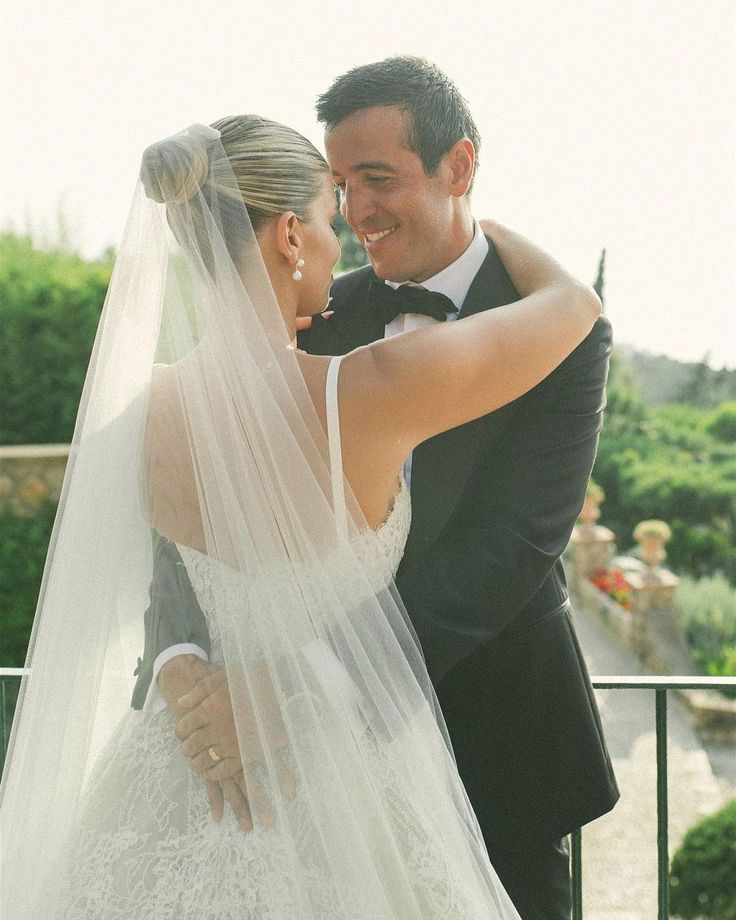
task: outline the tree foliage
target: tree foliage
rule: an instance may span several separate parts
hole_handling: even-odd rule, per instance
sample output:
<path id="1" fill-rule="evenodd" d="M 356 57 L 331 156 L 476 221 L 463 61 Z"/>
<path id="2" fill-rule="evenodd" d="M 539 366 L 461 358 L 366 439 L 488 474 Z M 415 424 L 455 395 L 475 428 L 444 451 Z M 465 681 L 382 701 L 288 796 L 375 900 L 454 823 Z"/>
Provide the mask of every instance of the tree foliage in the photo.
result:
<path id="1" fill-rule="evenodd" d="M 729 403 L 709 412 L 692 405 L 672 404 L 652 409 L 639 395 L 630 367 L 614 358 L 608 389 L 608 406 L 593 476 L 605 491 L 606 499 L 602 508 L 603 522 L 615 532 L 621 549 L 632 546 L 634 528 L 640 520 L 659 517 L 670 524 L 673 534 L 667 546 L 668 564 L 674 571 L 699 576 L 721 571 L 736 583 L 736 452 L 732 441 L 727 438 L 733 418 Z"/>
<path id="2" fill-rule="evenodd" d="M 36 248 L 30 238 L 4 233 L 0 235 L 0 411 L 0 444 L 65 443 L 71 440 L 77 409 L 96 329 L 111 273 L 111 261 L 88 262 L 76 254 L 57 249 L 47 251 Z"/>

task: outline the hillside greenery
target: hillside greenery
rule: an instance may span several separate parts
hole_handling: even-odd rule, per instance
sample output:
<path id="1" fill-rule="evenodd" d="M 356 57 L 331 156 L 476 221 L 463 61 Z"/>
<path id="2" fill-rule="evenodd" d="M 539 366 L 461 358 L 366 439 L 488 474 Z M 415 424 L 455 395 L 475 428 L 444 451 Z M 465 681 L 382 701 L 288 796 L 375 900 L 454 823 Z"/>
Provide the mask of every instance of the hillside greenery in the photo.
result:
<path id="1" fill-rule="evenodd" d="M 633 546 L 633 529 L 639 521 L 652 518 L 663 519 L 671 526 L 673 536 L 667 546 L 668 566 L 678 573 L 697 577 L 722 572 L 732 583 L 736 583 L 736 401 L 728 401 L 707 409 L 684 403 L 672 403 L 656 407 L 649 405 L 641 395 L 630 365 L 614 355 L 608 387 L 608 405 L 593 477 L 606 493 L 602 508 L 602 522 L 615 532 L 620 552 Z"/>
<path id="2" fill-rule="evenodd" d="M 706 409 L 715 407 L 724 402 L 736 400 L 736 370 L 725 368 L 715 369 L 709 366 L 707 354 L 701 361 L 694 363 L 683 362 L 669 357 L 636 350 L 628 345 L 619 345 L 616 351 L 621 362 L 630 368 L 638 390 L 644 400 L 653 408 L 671 403 L 684 403 Z"/>

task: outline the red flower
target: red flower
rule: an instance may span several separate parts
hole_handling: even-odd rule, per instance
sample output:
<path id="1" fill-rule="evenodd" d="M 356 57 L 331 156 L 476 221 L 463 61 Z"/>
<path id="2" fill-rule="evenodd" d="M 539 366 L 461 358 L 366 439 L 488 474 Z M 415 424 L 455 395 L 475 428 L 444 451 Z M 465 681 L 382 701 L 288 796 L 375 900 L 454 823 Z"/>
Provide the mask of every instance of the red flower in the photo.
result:
<path id="1" fill-rule="evenodd" d="M 604 567 L 598 565 L 589 576 L 590 581 L 625 609 L 632 609 L 631 588 L 625 578 L 622 570 L 618 569 L 608 570 Z"/>

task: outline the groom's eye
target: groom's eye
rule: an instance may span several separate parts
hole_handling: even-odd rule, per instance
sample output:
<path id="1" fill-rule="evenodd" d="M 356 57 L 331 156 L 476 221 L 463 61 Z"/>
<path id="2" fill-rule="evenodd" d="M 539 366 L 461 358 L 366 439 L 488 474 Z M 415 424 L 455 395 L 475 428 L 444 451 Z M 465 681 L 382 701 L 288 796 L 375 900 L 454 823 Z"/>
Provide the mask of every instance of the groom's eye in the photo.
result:
<path id="1" fill-rule="evenodd" d="M 372 184 L 379 184 L 386 181 L 390 177 L 386 176 L 378 176 L 370 175 L 366 177 L 366 181 Z"/>

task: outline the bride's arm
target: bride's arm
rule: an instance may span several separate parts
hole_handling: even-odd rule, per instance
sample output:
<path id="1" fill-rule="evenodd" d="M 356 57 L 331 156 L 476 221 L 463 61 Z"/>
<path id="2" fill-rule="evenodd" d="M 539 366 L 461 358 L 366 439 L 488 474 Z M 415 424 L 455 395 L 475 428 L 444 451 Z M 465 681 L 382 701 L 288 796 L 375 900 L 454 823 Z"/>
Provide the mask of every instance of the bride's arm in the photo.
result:
<path id="1" fill-rule="evenodd" d="M 433 435 L 480 417 L 518 398 L 548 376 L 587 336 L 601 311 L 601 302 L 593 290 L 576 279 L 547 254 L 515 232 L 489 221 L 482 227 L 491 238 L 510 279 L 523 298 L 507 306 L 502 306 L 453 322 L 431 326 L 374 343 L 354 351 L 344 358 L 351 371 L 341 376 L 341 398 L 360 410 L 362 419 L 369 411 L 378 430 L 395 439 L 398 449 L 407 451 Z"/>

